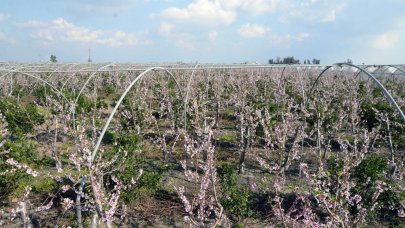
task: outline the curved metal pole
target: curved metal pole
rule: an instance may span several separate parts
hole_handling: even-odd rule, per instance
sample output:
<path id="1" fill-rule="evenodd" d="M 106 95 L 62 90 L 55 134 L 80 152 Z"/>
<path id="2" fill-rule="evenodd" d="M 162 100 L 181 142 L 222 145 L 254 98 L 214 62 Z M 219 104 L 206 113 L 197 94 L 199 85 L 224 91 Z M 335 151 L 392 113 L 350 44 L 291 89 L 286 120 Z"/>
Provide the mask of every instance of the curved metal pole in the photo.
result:
<path id="1" fill-rule="evenodd" d="M 50 76 L 51 78 L 56 71 L 58 74 L 59 68 L 55 68 L 55 70 L 54 68 L 52 72 L 50 72 L 49 76 L 44 79 L 49 80 L 50 78 Z"/>
<path id="2" fill-rule="evenodd" d="M 368 68 L 372 67 L 376 67 L 377 69 L 375 71 L 371 72 L 367 71 L 370 73 L 376 74 L 375 73 L 375 72 L 381 69 L 384 69 L 379 73 L 377 74 L 382 75 L 388 70 L 390 66 L 388 65 L 369 65 L 363 68 L 365 70 Z M 364 72 L 360 71 L 356 74 L 355 78 L 356 78 L 362 73 Z M 368 77 L 368 82 L 370 79 L 370 77 Z"/>
<path id="3" fill-rule="evenodd" d="M 102 131 L 93 150 L 91 157 L 90 164 L 92 164 L 98 151 L 99 147 L 104 136 L 114 116 L 123 100 L 131 89 L 136 83 L 138 81 L 144 77 L 147 73 L 153 70 L 164 70 L 168 75 L 174 79 L 174 77 L 172 73 L 166 69 L 162 67 L 152 67 L 144 71 L 136 77 L 126 89 L 117 102 L 106 123 L 104 126 Z M 182 97 L 182 94 L 180 88 L 181 87 L 178 87 L 179 91 Z"/>
<path id="4" fill-rule="evenodd" d="M 401 72 L 405 74 L 405 71 L 398 67 L 394 65 L 383 65 L 379 66 L 374 66 L 378 68 L 377 70 L 378 70 L 385 67 L 387 69 L 385 69 L 380 73 L 378 74 L 385 74 L 385 72 L 389 70 L 390 67 L 395 69 L 396 70 L 391 74 L 395 74 L 395 71 L 400 71 Z M 363 69 L 366 69 L 370 67 L 374 67 L 371 65 L 367 66 Z M 361 73 L 360 71 L 356 76 Z"/>
<path id="5" fill-rule="evenodd" d="M 48 80 L 52 77 L 55 72 L 60 74 L 61 73 L 60 68 L 56 68 L 53 72 L 49 73 L 51 74 L 45 79 Z M 67 71 L 71 71 L 69 70 L 71 69 L 75 66 L 80 64 L 73 63 L 69 63 L 64 67 L 67 67 Z"/>
<path id="6" fill-rule="evenodd" d="M 91 74 L 89 78 L 86 81 L 77 95 L 76 99 L 75 100 L 73 109 L 74 108 L 75 108 L 80 96 L 84 90 L 87 86 L 87 85 L 90 81 L 97 73 L 104 68 L 108 67 L 115 64 L 113 64 L 112 62 L 112 64 L 108 64 L 101 67 Z"/>
<path id="7" fill-rule="evenodd" d="M 83 68 L 78 71 L 76 71 L 67 76 L 65 81 L 64 81 L 62 86 L 61 88 L 63 91 L 64 87 L 68 84 L 67 83 L 70 79 L 72 77 L 81 72 L 81 70 L 90 69 L 91 69 L 90 67 L 87 67 Z"/>
<path id="8" fill-rule="evenodd" d="M 45 80 L 39 77 L 28 73 L 16 71 L 17 70 L 8 70 L 10 74 L 11 73 L 19 73 L 23 75 L 27 75 L 26 76 L 34 78 L 46 84 L 52 88 L 52 89 L 56 91 L 58 95 L 63 96 L 61 97 L 65 99 L 68 104 L 69 102 L 69 101 L 64 95 L 64 94 L 51 84 Z M 6 76 L 5 74 L 4 76 Z"/>
<path id="9" fill-rule="evenodd" d="M 16 68 L 18 69 L 13 69 L 1 68 L 0 71 L 6 71 L 6 73 L 1 75 L 0 74 L 0 79 L 7 76 L 12 73 L 21 73 L 25 71 L 21 71 L 22 69 L 27 68 L 29 67 L 25 66 L 22 66 L 20 67 Z M 29 73 L 24 73 L 27 74 Z"/>
<path id="10" fill-rule="evenodd" d="M 75 100 L 74 105 L 76 105 L 80 96 L 84 90 L 85 88 L 92 78 L 104 68 L 111 66 L 112 66 L 116 65 L 112 63 L 113 64 L 108 64 L 103 66 L 98 69 L 90 76 L 82 87 L 77 96 Z M 180 87 L 177 81 L 173 75 L 171 74 L 173 73 L 169 73 L 175 82 L 178 88 L 180 88 Z M 167 69 L 163 68 L 161 69 L 165 70 Z M 183 97 L 182 93 L 180 92 L 182 97 Z M 152 68 L 147 69 L 148 70 Z"/>
<path id="11" fill-rule="evenodd" d="M 7 73 L 0 75 L 0 79 L 9 75 L 13 73 L 21 73 L 27 75 L 29 74 L 27 73 L 23 73 L 23 71 L 20 71 L 25 68 L 29 68 L 30 67 L 25 65 L 23 66 L 17 67 L 17 69 L 9 69 L 1 68 L 0 71 L 7 71 L 5 72 Z M 40 66 L 36 66 L 34 67 L 39 67 L 43 65 L 38 65 Z M 51 68 L 47 68 L 50 70 L 51 70 Z M 11 79 L 12 81 L 12 77 L 11 75 Z M 47 78 L 46 81 L 48 81 Z"/>
<path id="12" fill-rule="evenodd" d="M 307 104 L 309 100 L 310 99 L 310 95 L 311 95 L 313 90 L 317 84 L 323 74 L 329 69 L 333 67 L 334 66 L 327 66 L 326 68 L 322 70 L 322 71 L 318 76 L 312 86 L 308 93 L 307 100 Z"/>
<path id="13" fill-rule="evenodd" d="M 405 74 L 405 71 L 398 67 L 393 65 L 387 65 L 391 67 L 392 67 L 401 72 Z M 396 72 L 392 73 L 395 74 L 395 73 Z M 401 74 L 400 76 L 402 76 Z M 393 76 L 394 76 L 394 75 L 393 74 Z"/>
<path id="14" fill-rule="evenodd" d="M 52 77 L 55 72 L 57 72 L 58 73 L 60 69 L 59 67 L 55 67 L 52 72 L 49 73 L 49 76 L 44 78 L 45 80 L 49 82 L 51 77 Z M 71 64 L 66 64 L 69 65 Z M 57 82 L 56 83 L 57 85 Z"/>
<path id="15" fill-rule="evenodd" d="M 398 67 L 393 65 L 386 65 L 393 68 L 394 68 L 399 71 L 400 71 L 405 74 L 405 71 Z"/>
<path id="16" fill-rule="evenodd" d="M 379 74 L 382 75 L 386 74 L 386 73 L 390 68 L 390 66 L 388 65 L 384 65 L 386 66 L 382 66 L 386 68 Z M 392 78 L 396 70 L 392 73 L 391 74 Z M 388 74 L 390 74 L 389 72 Z M 388 79 L 388 76 L 387 77 Z"/>
<path id="17" fill-rule="evenodd" d="M 382 73 L 378 73 L 381 75 L 386 74 L 386 73 L 390 68 L 390 66 L 386 65 L 384 66 L 382 66 L 378 69 L 384 68 L 386 68 L 380 72 Z"/>
<path id="18" fill-rule="evenodd" d="M 362 69 L 366 70 L 367 68 L 374 67 L 373 65 L 368 65 L 363 68 Z M 357 78 L 362 72 L 363 71 L 359 71 L 356 75 L 355 78 Z M 374 66 L 378 68 L 377 70 L 382 66 Z"/>
<path id="19" fill-rule="evenodd" d="M 76 105 L 79 99 L 82 92 L 83 92 L 87 85 L 90 81 L 100 70 L 109 66 L 114 65 L 112 64 L 108 64 L 106 65 L 105 65 L 96 70 L 95 72 L 90 75 L 90 76 L 86 81 L 84 85 L 83 85 L 74 102 L 72 105 L 71 110 L 72 108 L 72 112 L 73 128 L 75 132 L 76 130 Z"/>
<path id="20" fill-rule="evenodd" d="M 13 91 L 13 77 L 11 69 L 9 69 L 11 70 L 6 73 L 0 76 L 0 79 L 4 78 L 9 75 L 11 74 L 10 81 L 10 91 L 8 95 L 9 96 L 11 96 Z"/>
<path id="21" fill-rule="evenodd" d="M 397 110 L 405 124 L 405 116 L 401 109 L 392 96 L 381 83 L 378 79 L 377 79 L 370 73 L 362 68 L 352 64 L 346 63 L 336 63 L 338 64 L 333 64 L 340 67 L 341 67 L 344 65 L 345 65 L 356 68 L 357 69 L 363 72 L 370 78 L 374 81 L 375 85 L 376 83 L 380 89 L 382 89 L 385 96 L 389 101 L 395 108 Z M 310 95 L 312 92 L 314 87 L 316 86 L 317 82 L 320 78 L 328 69 L 332 67 L 331 65 L 323 70 L 314 83 L 309 93 Z M 308 100 L 309 98 L 311 96 L 308 96 Z"/>

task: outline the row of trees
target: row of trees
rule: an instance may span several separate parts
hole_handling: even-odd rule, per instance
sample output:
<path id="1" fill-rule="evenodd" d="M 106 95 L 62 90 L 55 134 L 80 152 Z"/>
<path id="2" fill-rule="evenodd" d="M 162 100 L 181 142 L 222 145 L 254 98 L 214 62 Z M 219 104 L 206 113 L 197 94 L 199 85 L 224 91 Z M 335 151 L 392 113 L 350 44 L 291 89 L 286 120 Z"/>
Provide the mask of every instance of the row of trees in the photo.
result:
<path id="1" fill-rule="evenodd" d="M 271 64 L 301 64 L 299 59 L 295 59 L 293 56 L 290 56 L 282 58 L 278 57 L 274 60 L 275 59 L 269 59 L 268 63 Z M 303 64 L 320 64 L 320 59 L 314 59 L 316 58 L 312 59 L 312 63 L 311 60 L 307 59 L 304 60 Z"/>

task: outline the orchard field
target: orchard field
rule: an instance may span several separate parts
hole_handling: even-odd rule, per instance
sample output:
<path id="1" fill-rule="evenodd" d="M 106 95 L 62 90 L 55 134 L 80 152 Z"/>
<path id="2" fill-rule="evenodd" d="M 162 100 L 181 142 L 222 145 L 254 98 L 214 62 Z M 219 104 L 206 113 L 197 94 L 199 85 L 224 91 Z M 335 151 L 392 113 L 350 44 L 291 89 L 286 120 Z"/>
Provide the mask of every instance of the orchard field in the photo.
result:
<path id="1" fill-rule="evenodd" d="M 401 66 L 357 66 L 349 64 L 323 65 L 200 65 L 175 64 L 162 66 L 125 64 L 22 64 L 0 63 L 0 227 L 7 227 L 387 227 L 405 227 L 405 221 L 405 124 L 405 68 Z"/>

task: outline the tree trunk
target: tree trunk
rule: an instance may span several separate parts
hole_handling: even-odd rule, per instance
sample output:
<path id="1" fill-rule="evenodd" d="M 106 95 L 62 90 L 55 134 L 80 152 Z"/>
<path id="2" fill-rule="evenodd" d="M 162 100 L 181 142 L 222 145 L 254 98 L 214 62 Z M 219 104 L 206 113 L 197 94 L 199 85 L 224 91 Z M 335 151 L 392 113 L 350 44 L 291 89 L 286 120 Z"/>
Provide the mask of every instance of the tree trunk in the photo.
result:
<path id="1" fill-rule="evenodd" d="M 22 221 L 23 219 L 24 228 L 31 228 L 32 226 L 31 220 L 29 216 L 27 211 L 27 207 L 26 202 L 20 202 L 20 209 L 19 209 L 21 213 Z"/>
<path id="2" fill-rule="evenodd" d="M 239 162 L 239 174 L 244 174 L 245 172 L 245 165 L 246 155 L 250 146 L 249 143 L 250 145 L 249 139 L 250 141 L 250 131 L 248 126 L 246 126 L 246 133 L 247 131 L 246 137 L 243 138 L 243 141 L 242 150 Z"/>
<path id="3" fill-rule="evenodd" d="M 216 108 L 216 115 L 214 127 L 217 128 L 218 128 L 219 124 L 220 113 L 219 109 L 220 111 L 220 102 L 218 98 Z"/>
<path id="4" fill-rule="evenodd" d="M 387 129 L 388 135 L 388 139 L 390 150 L 390 163 L 391 167 L 390 174 L 392 179 L 395 179 L 396 166 L 394 158 L 394 152 L 395 154 L 394 148 L 392 142 L 392 140 L 390 128 L 390 124 L 388 116 L 386 117 Z"/>
<path id="5" fill-rule="evenodd" d="M 99 226 L 99 219 L 98 214 L 96 211 L 93 215 L 91 224 L 91 228 L 98 228 Z"/>
<path id="6" fill-rule="evenodd" d="M 76 216 L 77 226 L 78 228 L 82 228 L 83 226 L 82 220 L 81 199 L 81 195 L 82 195 L 86 180 L 86 176 L 85 175 L 82 177 L 82 181 L 79 187 L 79 189 L 78 193 L 76 197 Z"/>

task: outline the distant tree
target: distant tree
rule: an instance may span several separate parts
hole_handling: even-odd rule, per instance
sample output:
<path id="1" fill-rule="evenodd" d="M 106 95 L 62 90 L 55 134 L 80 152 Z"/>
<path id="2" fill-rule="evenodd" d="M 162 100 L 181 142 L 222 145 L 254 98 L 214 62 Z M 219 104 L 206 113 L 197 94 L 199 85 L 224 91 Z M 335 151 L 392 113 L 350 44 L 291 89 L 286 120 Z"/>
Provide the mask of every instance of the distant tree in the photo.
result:
<path id="1" fill-rule="evenodd" d="M 57 57 L 55 55 L 51 54 L 50 59 L 50 60 L 52 63 L 56 63 L 57 61 Z"/>
<path id="2" fill-rule="evenodd" d="M 285 57 L 283 60 L 283 64 L 300 64 L 300 60 L 296 59 L 292 56 L 287 56 L 289 57 Z"/>
<path id="3" fill-rule="evenodd" d="M 270 64 L 301 64 L 299 59 L 295 59 L 294 56 L 289 56 L 282 58 L 278 57 L 275 59 L 269 59 L 268 62 Z M 313 59 L 312 63 L 315 64 L 320 64 L 320 60 L 318 59 Z M 311 64 L 311 61 L 308 59 L 304 59 L 303 64 Z"/>

